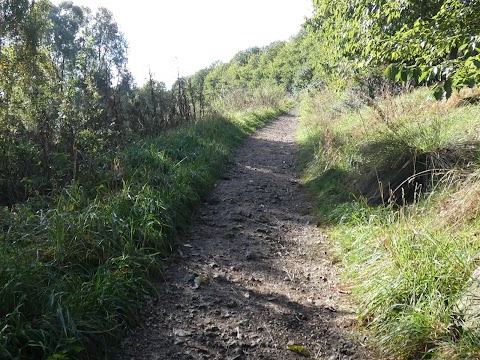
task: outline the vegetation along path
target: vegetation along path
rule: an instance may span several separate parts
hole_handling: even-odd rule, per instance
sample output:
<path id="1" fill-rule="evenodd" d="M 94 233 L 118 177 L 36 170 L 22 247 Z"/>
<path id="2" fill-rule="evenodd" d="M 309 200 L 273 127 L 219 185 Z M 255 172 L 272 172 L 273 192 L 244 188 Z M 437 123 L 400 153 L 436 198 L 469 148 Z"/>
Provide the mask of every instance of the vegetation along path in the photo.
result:
<path id="1" fill-rule="evenodd" d="M 355 321 L 351 306 L 338 280 L 338 271 L 328 253 L 327 239 L 319 232 L 310 213 L 309 199 L 297 177 L 295 166 L 297 146 L 295 142 L 297 117 L 286 114 L 248 139 L 243 149 L 238 152 L 229 174 L 220 182 L 194 222 L 189 235 L 173 261 L 169 263 L 164 281 L 160 285 L 159 297 L 151 301 L 144 323 L 125 338 L 117 355 L 117 359 L 295 359 L 303 356 L 320 359 L 362 359 L 369 358 L 352 331 Z"/>

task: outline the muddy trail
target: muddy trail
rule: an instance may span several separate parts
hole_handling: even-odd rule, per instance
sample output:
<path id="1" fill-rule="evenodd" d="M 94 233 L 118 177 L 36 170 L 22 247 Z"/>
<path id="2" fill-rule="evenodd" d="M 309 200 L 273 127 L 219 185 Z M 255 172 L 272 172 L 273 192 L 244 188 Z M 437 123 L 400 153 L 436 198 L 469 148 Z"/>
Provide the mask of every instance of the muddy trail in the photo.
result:
<path id="1" fill-rule="evenodd" d="M 116 360 L 137 359 L 236 359 L 270 359 L 274 360 L 310 358 L 315 359 L 371 359 L 355 331 L 355 316 L 346 291 L 342 290 L 338 270 L 329 254 L 328 241 L 315 225 L 315 220 L 310 214 L 312 206 L 310 197 L 302 188 L 295 166 L 297 146 L 295 142 L 297 122 L 295 115 L 286 115 L 254 134 L 237 153 L 228 174 L 221 180 L 195 220 L 183 245 L 166 269 L 165 277 L 159 285 L 159 297 L 151 301 L 142 325 L 136 328 L 123 340 L 116 356 Z"/>

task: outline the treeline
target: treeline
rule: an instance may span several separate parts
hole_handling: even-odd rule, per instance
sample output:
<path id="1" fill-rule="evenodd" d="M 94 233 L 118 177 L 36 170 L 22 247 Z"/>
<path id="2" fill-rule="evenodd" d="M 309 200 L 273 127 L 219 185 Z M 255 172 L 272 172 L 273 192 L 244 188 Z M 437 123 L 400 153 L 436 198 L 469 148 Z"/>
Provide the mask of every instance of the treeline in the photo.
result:
<path id="1" fill-rule="evenodd" d="M 298 34 L 286 42 L 276 42 L 264 48 L 255 47 L 238 53 L 228 64 L 216 64 L 195 74 L 192 79 L 201 79 L 210 101 L 215 99 L 223 104 L 234 105 L 251 98 L 258 99 L 262 96 L 253 90 L 270 86 L 296 95 L 304 91 L 327 88 L 338 93 L 355 90 L 358 97 L 375 97 L 385 86 L 396 88 L 403 86 L 407 88 L 424 85 L 433 86 L 434 95 L 439 99 L 451 97 L 452 92 L 466 86 L 473 87 L 480 81 L 480 22 L 476 21 L 480 12 L 480 0 L 435 0 L 407 1 L 379 0 L 375 1 L 353 0 L 330 1 L 314 0 L 314 12 L 312 17 L 306 20 Z"/>
<path id="2" fill-rule="evenodd" d="M 218 64 L 210 71 L 206 80 L 210 90 L 219 96 L 223 93 L 245 92 L 266 83 L 277 86 L 295 95 L 307 90 L 327 88 L 338 93 L 360 87 L 361 91 L 357 95 L 374 96 L 381 86 L 403 85 L 407 88 L 423 85 L 434 85 L 434 95 L 439 99 L 450 96 L 452 92 L 465 86 L 474 87 L 480 80 L 480 22 L 476 20 L 480 13 L 480 0 L 433 0 L 411 1 L 378 0 L 374 1 L 356 0 L 342 0 L 338 1 L 314 0 L 314 12 L 312 17 L 306 20 L 298 34 L 286 42 L 277 42 L 264 48 L 253 48 L 240 52 L 227 64 Z"/>
<path id="3" fill-rule="evenodd" d="M 0 204 L 11 204 L 66 184 L 83 175 L 91 176 L 95 159 L 107 151 L 113 151 L 132 135 L 154 134 L 181 120 L 178 97 L 177 93 L 167 91 L 164 84 L 150 78 L 147 84 L 139 88 L 135 86 L 131 75 L 126 67 L 127 59 L 127 43 L 108 9 L 100 8 L 95 14 L 88 8 L 76 6 L 71 2 L 65 2 L 56 7 L 47 1 L 14 0 L 3 2 L 0 9 L 0 171 Z"/>
<path id="4" fill-rule="evenodd" d="M 314 73 L 311 64 L 315 55 L 314 49 L 315 45 L 306 30 L 302 30 L 288 41 L 278 41 L 264 47 L 253 47 L 239 52 L 227 63 L 217 62 L 210 67 L 199 71 L 189 78 L 190 82 L 203 84 L 205 96 L 211 106 L 218 108 L 236 109 L 247 106 L 267 104 L 285 94 L 296 95 L 306 89 L 321 86 L 321 81 Z"/>
<path id="5" fill-rule="evenodd" d="M 35 195 L 47 193 L 80 178 L 95 179 L 96 162 L 107 154 L 111 160 L 126 141 L 137 136 L 156 135 L 168 128 L 193 119 L 205 113 L 205 104 L 201 90 L 199 96 L 193 94 L 192 84 L 180 78 L 169 91 L 164 84 L 150 77 L 145 85 L 138 87 L 127 68 L 127 43 L 112 15 L 106 8 L 99 8 L 95 14 L 89 8 L 77 6 L 70 2 L 64 2 L 56 7 L 48 1 L 13 0 L 0 2 L 0 205 L 10 205 Z M 197 109 L 196 103 L 197 96 L 200 102 Z"/>
<path id="6" fill-rule="evenodd" d="M 68 1 L 56 6 L 48 1 L 14 0 L 0 4 L 0 194 L 0 205 L 11 205 L 36 195 L 49 193 L 76 180 L 82 182 L 95 181 L 104 166 L 112 166 L 116 155 L 125 143 L 137 137 L 154 136 L 169 128 L 215 113 L 229 112 L 260 106 L 278 105 L 287 92 L 296 92 L 310 85 L 311 71 L 304 64 L 310 50 L 303 33 L 288 42 L 277 42 L 263 48 L 256 47 L 240 52 L 227 64 L 218 62 L 188 77 L 178 78 L 170 90 L 151 75 L 145 85 L 137 87 L 127 67 L 127 42 L 110 12 L 102 7 L 94 14 L 89 8 L 77 6 Z"/>

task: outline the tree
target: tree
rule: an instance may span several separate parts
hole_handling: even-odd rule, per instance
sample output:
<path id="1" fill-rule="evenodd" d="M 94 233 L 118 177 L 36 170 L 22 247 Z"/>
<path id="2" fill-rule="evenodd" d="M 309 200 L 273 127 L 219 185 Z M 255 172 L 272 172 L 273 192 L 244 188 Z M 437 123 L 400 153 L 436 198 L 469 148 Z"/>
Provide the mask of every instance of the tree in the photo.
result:
<path id="1" fill-rule="evenodd" d="M 412 26 L 406 26 L 396 34 L 385 41 L 379 49 L 377 56 L 380 60 L 391 63 L 385 74 L 391 78 L 404 81 L 410 80 L 419 83 L 436 84 L 435 96 L 439 99 L 450 96 L 452 92 L 466 86 L 472 87 L 480 82 L 480 50 L 478 46 L 480 38 L 480 1 L 446 0 L 431 18 L 419 18 Z"/>
<path id="2" fill-rule="evenodd" d="M 50 13 L 50 18 L 52 22 L 52 26 L 50 30 L 51 35 L 52 53 L 52 58 L 57 62 L 57 66 L 60 70 L 58 77 L 62 83 L 65 79 L 65 72 L 68 71 L 71 76 L 75 76 L 76 60 L 81 46 L 79 41 L 82 35 L 82 30 L 84 31 L 88 23 L 88 12 L 78 6 L 73 5 L 69 0 L 68 2 L 63 2 L 57 7 L 52 7 Z"/>
<path id="3" fill-rule="evenodd" d="M 20 41 L 25 32 L 28 18 L 34 5 L 35 4 L 28 0 L 10 0 L 0 2 L 0 48 L 4 45 L 7 40 L 11 43 L 16 43 Z"/>
<path id="4" fill-rule="evenodd" d="M 477 45 L 480 32 L 480 0 L 427 0 L 417 1 L 407 0 L 403 1 L 383 0 L 372 1 L 360 0 L 341 0 L 334 2 L 323 0 L 314 0 L 316 12 L 314 18 L 309 21 L 308 26 L 318 35 L 319 41 L 324 42 L 327 47 L 337 54 L 337 62 L 349 70 L 346 74 L 355 74 L 374 67 L 390 65 L 386 73 L 391 79 L 418 84 L 424 83 L 437 84 L 436 96 L 440 98 L 451 94 L 453 90 L 466 86 L 472 86 L 480 81 L 480 70 L 479 53 Z"/>

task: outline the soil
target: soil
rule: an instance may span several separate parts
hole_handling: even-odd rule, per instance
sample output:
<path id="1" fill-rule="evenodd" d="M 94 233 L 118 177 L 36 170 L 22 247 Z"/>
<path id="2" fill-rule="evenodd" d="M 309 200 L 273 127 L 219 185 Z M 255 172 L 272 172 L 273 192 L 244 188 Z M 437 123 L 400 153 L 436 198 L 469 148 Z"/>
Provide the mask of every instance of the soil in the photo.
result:
<path id="1" fill-rule="evenodd" d="M 117 360 L 136 359 L 225 359 L 229 360 L 252 359 L 372 359 L 371 353 L 360 343 L 363 338 L 357 330 L 354 308 L 339 278 L 340 270 L 329 253 L 328 238 L 317 228 L 315 219 L 312 215 L 312 196 L 304 190 L 295 166 L 297 147 L 295 140 L 298 120 L 294 113 L 281 117 L 246 140 L 245 146 L 238 151 L 227 175 L 220 181 L 194 221 L 189 234 L 173 259 L 166 268 L 165 277 L 159 285 L 159 296 L 150 302 L 143 324 L 134 329 L 124 338 L 116 356 Z"/>

